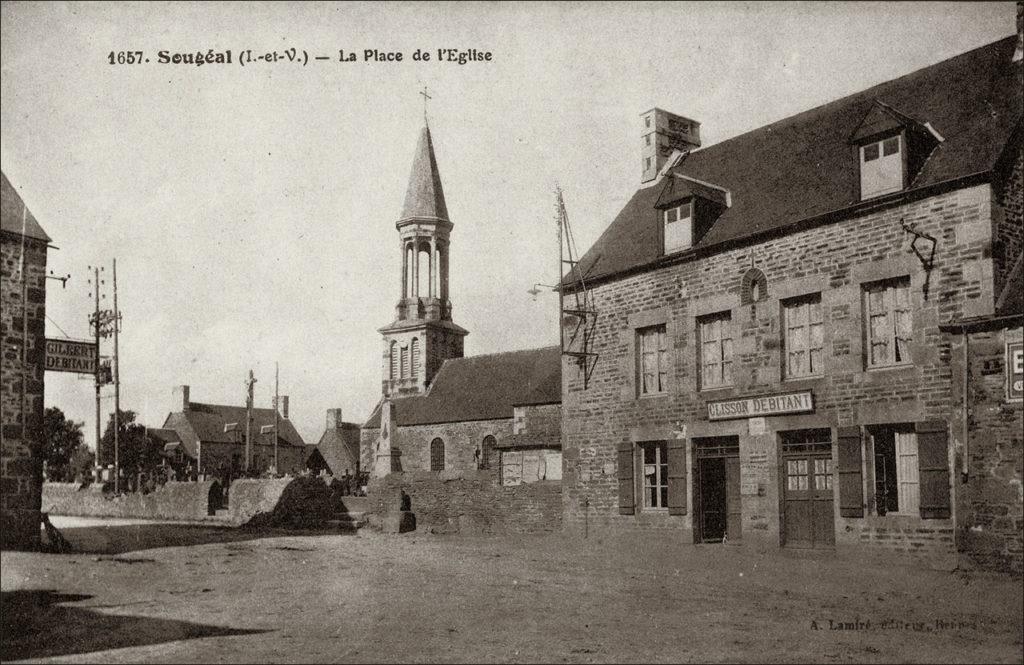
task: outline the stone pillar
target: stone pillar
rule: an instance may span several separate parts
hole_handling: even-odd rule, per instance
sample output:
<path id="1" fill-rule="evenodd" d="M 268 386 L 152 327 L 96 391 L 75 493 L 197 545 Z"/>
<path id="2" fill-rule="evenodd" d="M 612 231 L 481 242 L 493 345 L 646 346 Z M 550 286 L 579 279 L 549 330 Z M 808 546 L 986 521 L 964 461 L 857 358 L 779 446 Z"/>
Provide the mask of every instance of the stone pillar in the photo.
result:
<path id="1" fill-rule="evenodd" d="M 432 298 L 436 298 L 438 294 L 436 286 L 438 274 L 437 258 L 437 247 L 435 238 L 431 236 L 430 245 L 430 260 L 429 267 L 430 281 L 429 296 Z"/>
<path id="2" fill-rule="evenodd" d="M 419 249 L 418 247 L 419 241 L 417 237 L 413 243 L 413 282 L 414 286 L 413 297 L 420 298 L 419 270 Z"/>
<path id="3" fill-rule="evenodd" d="M 397 448 L 397 416 L 390 399 L 384 399 L 381 406 L 380 421 L 380 431 L 375 447 L 374 467 L 371 477 L 382 478 L 393 472 L 400 470 L 399 458 L 400 452 Z"/>

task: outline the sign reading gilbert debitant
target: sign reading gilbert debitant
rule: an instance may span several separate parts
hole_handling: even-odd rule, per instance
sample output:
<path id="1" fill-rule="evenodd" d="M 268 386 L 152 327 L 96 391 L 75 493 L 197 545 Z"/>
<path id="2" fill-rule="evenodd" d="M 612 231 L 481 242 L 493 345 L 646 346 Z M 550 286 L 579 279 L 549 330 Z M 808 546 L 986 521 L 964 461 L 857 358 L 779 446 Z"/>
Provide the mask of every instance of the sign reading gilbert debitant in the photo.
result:
<path id="1" fill-rule="evenodd" d="M 96 355 L 97 349 L 95 343 L 58 339 L 51 339 L 46 339 L 45 370 L 49 371 L 68 372 L 86 374 L 96 374 Z"/>
<path id="2" fill-rule="evenodd" d="M 810 412 L 814 410 L 812 393 L 808 391 L 710 402 L 707 406 L 709 420 L 719 420 L 760 417 L 796 413 Z"/>

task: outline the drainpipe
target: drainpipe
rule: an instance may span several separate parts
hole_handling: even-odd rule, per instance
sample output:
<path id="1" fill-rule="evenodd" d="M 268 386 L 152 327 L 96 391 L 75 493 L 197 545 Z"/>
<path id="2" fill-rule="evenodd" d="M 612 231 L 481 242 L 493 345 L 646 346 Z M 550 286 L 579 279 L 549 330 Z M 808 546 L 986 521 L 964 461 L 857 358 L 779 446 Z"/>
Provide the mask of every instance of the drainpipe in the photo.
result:
<path id="1" fill-rule="evenodd" d="M 969 402 L 970 380 L 969 351 L 969 334 L 966 329 L 962 329 L 963 341 L 963 372 L 962 383 L 963 387 L 962 402 L 962 422 L 963 452 L 961 468 L 961 480 L 964 484 L 968 482 L 969 474 Z"/>

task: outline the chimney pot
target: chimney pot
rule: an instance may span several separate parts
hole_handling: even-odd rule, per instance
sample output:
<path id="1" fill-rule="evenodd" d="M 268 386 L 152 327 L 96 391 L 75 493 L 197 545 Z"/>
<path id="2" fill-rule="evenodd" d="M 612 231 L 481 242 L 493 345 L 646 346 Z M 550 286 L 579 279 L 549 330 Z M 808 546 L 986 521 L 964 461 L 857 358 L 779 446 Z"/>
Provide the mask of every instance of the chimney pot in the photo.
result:
<path id="1" fill-rule="evenodd" d="M 280 401 L 275 405 L 278 409 L 280 415 L 282 419 L 289 420 L 289 397 L 286 395 L 280 395 Z"/>
<path id="2" fill-rule="evenodd" d="M 175 405 L 180 407 L 181 411 L 188 411 L 190 408 L 190 387 L 187 385 L 181 385 L 175 387 L 172 392 L 175 398 Z"/>
<path id="3" fill-rule="evenodd" d="M 331 430 L 340 429 L 343 423 L 342 416 L 342 408 L 333 408 L 326 411 L 326 429 Z"/>

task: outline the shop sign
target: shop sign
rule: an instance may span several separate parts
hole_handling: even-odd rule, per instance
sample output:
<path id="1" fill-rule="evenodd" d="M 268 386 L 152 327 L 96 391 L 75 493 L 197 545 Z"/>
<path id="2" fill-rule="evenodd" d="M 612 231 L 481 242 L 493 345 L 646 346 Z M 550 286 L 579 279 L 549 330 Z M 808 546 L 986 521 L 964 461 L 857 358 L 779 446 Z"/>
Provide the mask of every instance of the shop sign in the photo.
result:
<path id="1" fill-rule="evenodd" d="M 1007 342 L 1006 347 L 1007 399 L 1015 401 L 1021 401 L 1024 397 L 1024 342 Z"/>
<path id="2" fill-rule="evenodd" d="M 68 372 L 84 374 L 96 374 L 96 344 L 91 342 L 84 342 L 61 339 L 46 339 L 45 360 L 45 370 L 49 371 Z"/>
<path id="3" fill-rule="evenodd" d="M 712 421 L 745 418 L 755 418 L 787 414 L 812 412 L 814 410 L 812 393 L 808 391 L 800 392 L 707 402 L 708 419 Z"/>

